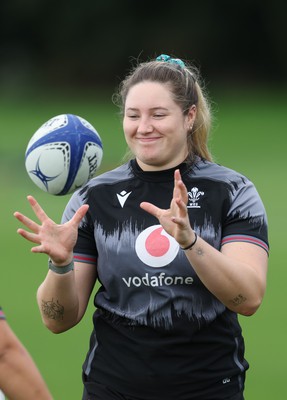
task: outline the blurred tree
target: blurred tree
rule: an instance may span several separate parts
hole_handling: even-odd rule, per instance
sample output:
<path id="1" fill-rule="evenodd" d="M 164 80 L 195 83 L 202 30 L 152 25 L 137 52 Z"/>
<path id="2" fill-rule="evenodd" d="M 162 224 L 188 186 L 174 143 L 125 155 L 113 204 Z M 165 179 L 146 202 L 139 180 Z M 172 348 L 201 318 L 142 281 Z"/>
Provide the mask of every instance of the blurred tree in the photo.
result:
<path id="1" fill-rule="evenodd" d="M 210 80 L 238 82 L 263 81 L 281 82 L 287 78 L 287 57 L 283 32 L 286 28 L 284 11 L 285 3 L 270 2 L 257 0 L 235 0 L 231 2 L 226 0 L 195 2 L 183 0 L 179 3 L 169 0 L 162 1 L 144 0 L 96 0 L 69 1 L 59 0 L 2 0 L 0 6 L 0 86 L 18 87 L 22 84 L 30 85 L 77 86 L 88 88 L 97 85 L 107 84 L 115 86 L 130 66 L 131 61 L 138 59 L 144 60 L 162 53 L 169 53 L 195 62 Z"/>

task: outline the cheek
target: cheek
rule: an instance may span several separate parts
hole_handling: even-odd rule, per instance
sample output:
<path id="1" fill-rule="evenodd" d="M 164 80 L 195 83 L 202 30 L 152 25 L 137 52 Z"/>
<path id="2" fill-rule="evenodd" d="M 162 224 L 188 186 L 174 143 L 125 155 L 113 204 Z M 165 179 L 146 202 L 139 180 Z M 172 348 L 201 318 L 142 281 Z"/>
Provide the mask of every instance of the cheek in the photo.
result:
<path id="1" fill-rule="evenodd" d="M 125 134 L 131 135 L 132 133 L 135 129 L 133 122 L 132 122 L 128 120 L 124 119 L 123 122 L 123 130 Z"/>
<path id="2" fill-rule="evenodd" d="M 123 129 L 125 140 L 128 146 L 131 147 L 132 145 L 132 137 L 134 136 L 133 133 L 134 130 L 132 129 L 131 124 L 123 123 Z"/>
<path id="3" fill-rule="evenodd" d="M 130 135 L 130 128 L 129 124 L 124 121 L 123 124 L 123 131 L 126 138 L 128 138 Z"/>

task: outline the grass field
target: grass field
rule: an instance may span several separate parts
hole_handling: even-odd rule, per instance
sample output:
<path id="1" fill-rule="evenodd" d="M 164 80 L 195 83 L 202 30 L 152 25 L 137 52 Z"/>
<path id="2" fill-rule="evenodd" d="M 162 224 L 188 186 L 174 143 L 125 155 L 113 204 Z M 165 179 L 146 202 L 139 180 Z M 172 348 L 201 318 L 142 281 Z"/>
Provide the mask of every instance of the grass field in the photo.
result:
<path id="1" fill-rule="evenodd" d="M 110 102 L 110 92 L 96 98 L 82 96 L 65 98 L 59 96 L 55 98 L 35 96 L 5 99 L 0 97 L 0 167 L 1 189 L 0 199 L 1 231 L 0 303 L 5 310 L 9 323 L 35 359 L 56 400 L 77 400 L 82 397 L 81 366 L 86 353 L 91 329 L 92 301 L 82 322 L 72 330 L 60 335 L 53 335 L 42 325 L 35 298 L 37 288 L 46 274 L 47 257 L 43 255 L 33 255 L 30 251 L 30 245 L 15 233 L 19 225 L 13 216 L 13 212 L 17 210 L 32 216 L 26 197 L 30 193 L 38 199 L 48 214 L 58 222 L 69 197 L 54 197 L 41 192 L 30 180 L 24 168 L 24 155 L 26 146 L 31 136 L 40 125 L 51 117 L 66 112 L 77 114 L 85 118 L 95 126 L 102 137 L 104 148 L 104 158 L 99 173 L 119 164 L 126 148 L 116 108 Z M 254 182 L 266 206 L 268 217 L 271 250 L 267 293 L 261 308 L 254 316 L 247 318 L 240 317 L 246 342 L 246 356 L 251 365 L 247 378 L 246 389 L 246 400 L 282 400 L 286 391 L 286 350 L 287 323 L 286 310 L 283 302 L 287 275 L 286 265 L 287 249 L 285 232 L 287 223 L 285 208 L 287 194 L 286 183 L 286 153 L 287 137 L 286 122 L 287 99 L 279 92 L 262 90 L 240 95 L 234 90 L 214 95 L 216 102 L 216 119 L 210 145 L 217 162 L 244 173 Z"/>

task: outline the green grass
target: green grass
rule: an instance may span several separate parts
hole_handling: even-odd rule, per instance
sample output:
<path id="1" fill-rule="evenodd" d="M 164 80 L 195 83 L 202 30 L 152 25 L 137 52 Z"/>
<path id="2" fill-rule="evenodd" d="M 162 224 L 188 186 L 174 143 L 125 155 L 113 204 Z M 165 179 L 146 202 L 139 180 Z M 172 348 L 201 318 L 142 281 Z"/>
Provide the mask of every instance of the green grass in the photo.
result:
<path id="1" fill-rule="evenodd" d="M 15 233 L 19 225 L 13 216 L 13 212 L 18 210 L 32 216 L 26 197 L 30 193 L 38 199 L 48 214 L 58 222 L 69 196 L 55 197 L 40 191 L 29 178 L 24 167 L 24 153 L 29 139 L 40 125 L 54 115 L 68 112 L 77 114 L 89 120 L 96 128 L 102 137 L 104 148 L 104 158 L 99 173 L 119 164 L 126 148 L 120 121 L 107 93 L 96 98 L 80 96 L 75 99 L 34 97 L 13 99 L 0 99 L 0 175 L 1 181 L 0 210 L 2 255 L 1 259 L 0 302 L 6 313 L 9 323 L 35 359 L 56 400 L 76 400 L 81 398 L 82 389 L 81 378 L 81 366 L 88 347 L 89 336 L 92 328 L 92 300 L 84 318 L 78 326 L 61 335 L 53 335 L 42 324 L 36 302 L 36 290 L 46 274 L 47 256 L 35 255 L 30 252 L 31 245 Z M 265 204 L 268 215 L 271 250 L 267 292 L 262 306 L 254 316 L 247 318 L 240 317 L 246 343 L 246 356 L 252 366 L 247 374 L 246 400 L 282 399 L 285 388 L 285 373 L 287 325 L 285 308 L 283 304 L 285 285 L 287 277 L 286 262 L 287 257 L 285 200 L 287 195 L 286 182 L 286 116 L 287 102 L 280 93 L 265 91 L 244 96 L 234 91 L 215 96 L 217 103 L 216 121 L 210 145 L 217 162 L 244 173 L 254 182 Z"/>

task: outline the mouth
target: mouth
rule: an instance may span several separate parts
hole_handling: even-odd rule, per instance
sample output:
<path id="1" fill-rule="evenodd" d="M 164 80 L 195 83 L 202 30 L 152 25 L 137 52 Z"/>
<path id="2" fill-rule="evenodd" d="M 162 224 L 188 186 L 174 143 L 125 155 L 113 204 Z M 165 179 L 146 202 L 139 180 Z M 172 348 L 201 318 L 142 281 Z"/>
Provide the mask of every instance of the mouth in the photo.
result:
<path id="1" fill-rule="evenodd" d="M 160 137 L 140 137 L 136 139 L 141 143 L 149 143 L 154 142 L 160 139 Z"/>

